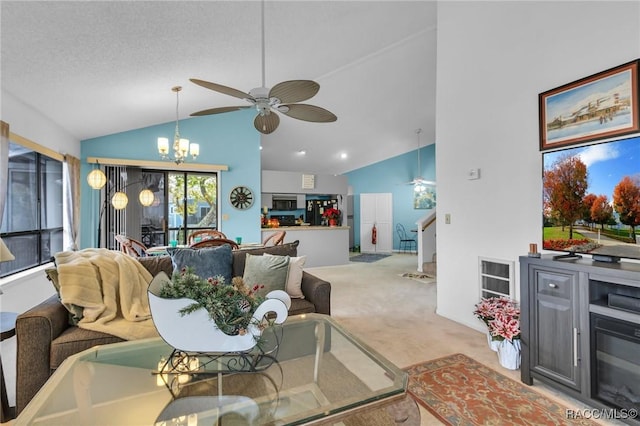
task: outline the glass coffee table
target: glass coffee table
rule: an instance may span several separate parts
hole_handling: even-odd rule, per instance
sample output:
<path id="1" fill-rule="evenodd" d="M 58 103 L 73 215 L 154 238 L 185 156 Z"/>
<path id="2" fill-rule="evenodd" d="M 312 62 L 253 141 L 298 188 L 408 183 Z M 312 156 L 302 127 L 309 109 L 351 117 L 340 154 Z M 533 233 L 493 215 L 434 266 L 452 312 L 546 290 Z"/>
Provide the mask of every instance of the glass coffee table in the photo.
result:
<path id="1" fill-rule="evenodd" d="M 419 424 L 418 408 L 406 398 L 407 374 L 350 334 L 329 316 L 314 314 L 291 316 L 283 325 L 266 330 L 261 345 L 273 347 L 268 351 L 274 357 L 260 361 L 254 371 L 237 371 L 232 356 L 216 358 L 188 355 L 190 368 L 183 374 L 157 374 L 174 349 L 159 338 L 145 339 L 95 347 L 67 358 L 15 420 L 15 425 L 62 424 L 171 425 L 185 424 L 262 425 L 331 424 L 373 412 L 388 415 L 392 422 L 405 422 L 411 416 L 411 424 Z"/>

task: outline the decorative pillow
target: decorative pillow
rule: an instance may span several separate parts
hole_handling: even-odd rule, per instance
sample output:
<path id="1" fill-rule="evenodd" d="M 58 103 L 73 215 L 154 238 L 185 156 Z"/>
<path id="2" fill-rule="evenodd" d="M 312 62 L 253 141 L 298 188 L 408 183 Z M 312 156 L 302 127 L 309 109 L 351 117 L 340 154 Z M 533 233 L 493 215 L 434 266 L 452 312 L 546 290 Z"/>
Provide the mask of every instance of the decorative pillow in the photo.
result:
<path id="1" fill-rule="evenodd" d="M 157 255 L 153 256 L 147 256 L 136 258 L 136 260 L 144 266 L 149 272 L 152 276 L 156 276 L 160 271 L 165 272 L 169 276 L 171 276 L 173 270 L 173 266 L 171 257 L 166 255 Z"/>
<path id="2" fill-rule="evenodd" d="M 297 248 L 299 244 L 298 240 L 292 242 L 276 246 L 263 247 L 251 249 L 234 250 L 233 253 L 234 260 L 233 261 L 233 276 L 241 276 L 244 274 L 245 266 L 245 259 L 247 254 L 260 255 L 267 253 L 283 256 L 289 256 L 293 257 L 297 256 Z"/>
<path id="3" fill-rule="evenodd" d="M 63 304 L 69 312 L 69 325 L 77 325 L 83 317 L 84 312 L 84 308 L 80 306 L 73 304 Z M 58 298 L 60 298 L 60 288 L 57 268 L 48 268 L 44 270 L 47 276 L 47 277 L 52 283 L 58 295 Z"/>
<path id="4" fill-rule="evenodd" d="M 286 291 L 291 298 L 305 299 L 301 289 L 301 283 L 303 276 L 303 270 L 306 260 L 306 254 L 305 256 L 295 257 L 289 257 L 289 266 L 288 277 L 286 285 Z M 264 256 L 281 257 L 285 256 L 278 256 L 268 253 L 264 253 Z"/>
<path id="5" fill-rule="evenodd" d="M 189 267 L 193 268 L 195 274 L 204 279 L 220 275 L 224 277 L 225 283 L 230 284 L 232 277 L 232 263 L 233 259 L 231 246 L 226 244 L 220 246 L 197 249 L 185 248 L 167 248 L 173 262 L 173 273 L 178 272 L 184 267 Z"/>
<path id="6" fill-rule="evenodd" d="M 265 286 L 256 293 L 264 297 L 269 292 L 273 290 L 285 290 L 286 286 L 289 268 L 289 256 L 259 256 L 247 254 L 243 279 L 246 285 L 251 289 L 254 285 Z"/>

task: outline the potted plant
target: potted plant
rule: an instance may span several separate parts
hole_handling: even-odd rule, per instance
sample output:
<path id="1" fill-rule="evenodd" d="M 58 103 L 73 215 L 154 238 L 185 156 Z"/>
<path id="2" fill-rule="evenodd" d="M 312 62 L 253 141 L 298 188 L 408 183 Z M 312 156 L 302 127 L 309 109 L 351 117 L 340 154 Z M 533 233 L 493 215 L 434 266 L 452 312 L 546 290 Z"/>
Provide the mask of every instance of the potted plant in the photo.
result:
<path id="1" fill-rule="evenodd" d="M 475 305 L 474 315 L 485 323 L 488 328 L 488 338 L 491 349 L 498 352 L 500 363 L 505 367 L 511 369 L 515 369 L 519 368 L 520 362 L 520 309 L 515 301 L 505 297 L 491 297 L 489 298 L 483 298 L 479 303 Z"/>
<path id="2" fill-rule="evenodd" d="M 258 296 L 259 286 L 247 288 L 241 277 L 234 277 L 231 284 L 226 284 L 223 276 L 212 277 L 205 280 L 193 273 L 192 268 L 183 268 L 180 272 L 174 273 L 172 280 L 164 272 L 155 277 L 148 289 L 149 305 L 154 323 L 161 337 L 174 348 L 188 352 L 239 352 L 251 350 L 258 341 L 264 329 L 272 323 L 264 318 L 270 312 L 275 312 L 275 317 L 271 322 L 279 324 L 286 320 L 291 301 L 286 292 L 278 290 L 270 292 L 264 297 Z"/>
<path id="3" fill-rule="evenodd" d="M 340 217 L 340 210 L 333 208 L 328 208 L 330 209 L 326 209 L 323 213 L 322 216 L 328 220 L 329 226 L 337 226 L 337 223 Z"/>

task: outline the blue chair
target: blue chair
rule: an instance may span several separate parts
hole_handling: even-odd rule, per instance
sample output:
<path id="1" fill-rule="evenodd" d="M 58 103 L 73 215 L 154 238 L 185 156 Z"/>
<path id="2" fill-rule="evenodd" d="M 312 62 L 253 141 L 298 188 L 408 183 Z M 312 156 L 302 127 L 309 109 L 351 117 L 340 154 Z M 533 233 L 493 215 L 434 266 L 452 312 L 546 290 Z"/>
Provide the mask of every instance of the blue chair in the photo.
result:
<path id="1" fill-rule="evenodd" d="M 403 225 L 399 223 L 396 226 L 396 231 L 400 240 L 399 250 L 406 252 L 407 250 L 412 253 L 414 250 L 417 254 L 417 243 L 415 238 L 409 238 Z"/>

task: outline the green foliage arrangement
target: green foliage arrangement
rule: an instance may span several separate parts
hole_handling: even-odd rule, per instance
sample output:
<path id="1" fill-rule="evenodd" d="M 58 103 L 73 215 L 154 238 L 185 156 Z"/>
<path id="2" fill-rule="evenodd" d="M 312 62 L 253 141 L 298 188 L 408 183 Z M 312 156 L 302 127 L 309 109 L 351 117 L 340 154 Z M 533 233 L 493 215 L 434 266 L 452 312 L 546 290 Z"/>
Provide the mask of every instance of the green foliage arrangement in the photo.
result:
<path id="1" fill-rule="evenodd" d="M 231 284 L 226 284 L 223 276 L 211 277 L 205 280 L 194 273 L 192 268 L 187 267 L 173 274 L 171 283 L 164 286 L 160 292 L 160 297 L 173 299 L 182 298 L 189 298 L 196 302 L 179 311 L 180 315 L 185 315 L 204 307 L 208 312 L 210 317 L 221 331 L 229 335 L 245 334 L 250 323 L 254 312 L 265 299 L 256 293 L 262 286 L 256 285 L 252 288 L 248 288 L 243 281 L 242 277 L 234 277 Z"/>

